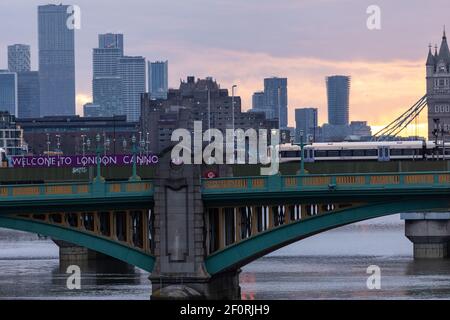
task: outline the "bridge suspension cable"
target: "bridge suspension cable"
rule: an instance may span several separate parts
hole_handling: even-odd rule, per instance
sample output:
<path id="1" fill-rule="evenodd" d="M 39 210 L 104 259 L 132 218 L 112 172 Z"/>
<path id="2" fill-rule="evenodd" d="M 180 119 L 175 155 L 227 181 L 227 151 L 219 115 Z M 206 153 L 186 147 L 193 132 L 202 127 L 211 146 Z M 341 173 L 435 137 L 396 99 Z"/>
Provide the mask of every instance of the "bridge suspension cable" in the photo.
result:
<path id="1" fill-rule="evenodd" d="M 425 95 L 420 99 L 411 107 L 401 115 L 385 127 L 374 134 L 371 141 L 382 141 L 389 140 L 396 137 L 413 121 L 417 119 L 422 110 L 427 106 L 427 95 Z"/>

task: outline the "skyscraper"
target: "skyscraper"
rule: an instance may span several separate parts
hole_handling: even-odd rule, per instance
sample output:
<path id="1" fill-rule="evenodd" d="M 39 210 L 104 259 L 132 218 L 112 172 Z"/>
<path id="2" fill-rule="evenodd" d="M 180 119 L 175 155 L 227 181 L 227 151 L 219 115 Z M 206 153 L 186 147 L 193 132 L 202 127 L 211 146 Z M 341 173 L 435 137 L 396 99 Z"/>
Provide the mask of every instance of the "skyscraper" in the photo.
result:
<path id="1" fill-rule="evenodd" d="M 7 111 L 12 115 L 17 116 L 18 103 L 17 90 L 17 74 L 14 72 L 10 72 L 7 70 L 0 70 L 0 111 Z"/>
<path id="2" fill-rule="evenodd" d="M 8 46 L 8 67 L 9 71 L 14 72 L 26 72 L 31 70 L 30 63 L 30 46 L 22 44 L 16 44 Z"/>
<path id="3" fill-rule="evenodd" d="M 36 71 L 28 71 L 26 72 L 20 72 L 17 74 L 18 80 L 18 118 L 35 118 L 40 116 L 40 96 L 39 73 Z"/>
<path id="4" fill-rule="evenodd" d="M 295 116 L 296 126 L 295 137 L 295 141 L 301 143 L 301 130 L 303 133 L 303 142 L 308 142 L 311 138 L 315 139 L 317 134 L 318 122 L 318 108 L 299 108 L 295 110 Z"/>
<path id="5" fill-rule="evenodd" d="M 252 109 L 256 110 L 254 111 L 259 111 L 263 109 L 264 109 L 265 103 L 265 99 L 264 92 L 262 91 L 260 92 L 255 92 L 252 96 Z"/>
<path id="6" fill-rule="evenodd" d="M 107 34 L 99 34 L 98 39 L 99 44 L 99 48 L 106 49 L 119 49 L 122 57 L 124 53 L 124 43 L 123 34 L 105 33 Z"/>
<path id="7" fill-rule="evenodd" d="M 273 118 L 278 118 L 279 120 L 280 128 L 286 128 L 288 123 L 287 110 L 288 103 L 287 86 L 287 78 L 272 77 L 264 79 L 264 85 L 265 103 L 266 107 L 272 111 Z"/>
<path id="8" fill-rule="evenodd" d="M 121 88 L 122 98 L 123 112 L 127 117 L 127 121 L 138 121 L 140 116 L 141 93 L 145 93 L 146 88 L 145 73 L 145 58 L 140 56 L 136 57 L 125 56 L 119 59 L 119 74 L 121 81 Z"/>
<path id="9" fill-rule="evenodd" d="M 98 112 L 100 112 L 102 116 L 110 116 L 124 114 L 122 103 L 121 80 L 119 73 L 119 60 L 123 55 L 123 34 L 116 34 L 108 33 L 99 35 L 98 48 L 93 48 L 93 80 L 92 85 L 93 99 L 93 103 L 99 106 Z"/>
<path id="10" fill-rule="evenodd" d="M 58 115 L 71 115 L 75 114 L 75 66 L 74 43 L 74 30 L 67 27 L 67 21 L 70 17 L 70 13 L 67 13 L 69 5 L 43 5 L 38 7 L 38 27 L 39 61 L 40 95 L 41 116 Z"/>
<path id="11" fill-rule="evenodd" d="M 168 85 L 168 61 L 157 61 L 155 62 L 148 62 L 148 90 L 152 99 L 167 99 Z"/>
<path id="12" fill-rule="evenodd" d="M 328 124 L 333 125 L 337 125 L 348 126 L 349 122 L 349 106 L 350 84 L 350 76 L 335 75 L 326 78 L 327 95 L 328 105 Z"/>

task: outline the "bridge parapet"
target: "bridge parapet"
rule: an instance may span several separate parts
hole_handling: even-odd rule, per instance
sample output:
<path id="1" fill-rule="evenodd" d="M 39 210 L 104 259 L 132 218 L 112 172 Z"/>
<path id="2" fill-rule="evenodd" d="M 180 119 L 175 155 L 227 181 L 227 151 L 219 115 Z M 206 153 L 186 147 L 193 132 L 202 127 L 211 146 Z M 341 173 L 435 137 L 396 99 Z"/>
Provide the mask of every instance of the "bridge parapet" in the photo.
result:
<path id="1" fill-rule="evenodd" d="M 76 197 L 79 198 L 97 198 L 126 197 L 134 195 L 153 197 L 153 185 L 152 181 L 146 180 L 141 181 L 97 182 L 99 181 L 89 182 L 48 183 L 44 184 L 24 185 L 5 185 L 0 187 L 0 207 L 3 203 L 14 201 L 53 200 Z"/>
<path id="2" fill-rule="evenodd" d="M 372 189 L 405 189 L 419 187 L 448 187 L 450 184 L 450 172 L 447 171 L 443 172 L 424 172 L 394 173 L 358 174 L 307 175 L 287 176 L 263 176 L 245 177 L 202 179 L 202 193 L 207 196 L 208 195 L 230 193 L 247 193 L 270 192 L 296 191 L 309 190 L 348 190 L 357 188 Z"/>

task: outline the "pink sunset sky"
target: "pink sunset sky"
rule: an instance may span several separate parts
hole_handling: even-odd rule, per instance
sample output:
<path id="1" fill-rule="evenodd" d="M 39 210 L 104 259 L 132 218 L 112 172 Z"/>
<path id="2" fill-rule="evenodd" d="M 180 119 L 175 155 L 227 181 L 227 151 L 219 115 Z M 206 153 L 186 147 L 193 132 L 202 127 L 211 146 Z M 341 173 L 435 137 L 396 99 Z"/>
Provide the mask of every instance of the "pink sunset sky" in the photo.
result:
<path id="1" fill-rule="evenodd" d="M 450 2 L 446 0 L 422 1 L 418 0 L 241 0 L 94 0 L 78 0 L 74 3 L 81 8 L 81 29 L 76 31 L 77 112 L 81 115 L 82 105 L 91 100 L 92 48 L 97 47 L 97 33 L 122 32 L 125 38 L 125 55 L 143 55 L 148 60 L 169 60 L 169 87 L 178 87 L 180 79 L 184 79 L 189 75 L 200 77 L 212 76 L 225 88 L 231 88 L 232 84 L 238 84 L 237 94 L 241 96 L 244 110 L 251 108 L 251 93 L 263 89 L 263 78 L 274 76 L 288 77 L 289 113 L 289 125 L 294 126 L 294 109 L 302 107 L 319 107 L 319 123 L 327 122 L 325 77 L 334 73 L 352 76 L 350 110 L 350 120 L 366 120 L 376 129 L 400 114 L 425 94 L 425 64 L 429 43 L 440 44 L 444 24 L 450 25 Z M 6 68 L 6 46 L 15 43 L 26 43 L 32 46 L 33 69 L 37 69 L 37 5 L 60 1 L 2 0 L 0 6 L 2 12 L 0 46 L 0 68 Z M 370 30 L 365 26 L 368 15 L 365 11 L 369 5 L 378 5 L 381 9 L 381 30 Z M 424 134 L 426 127 L 426 114 L 420 117 L 420 132 Z"/>

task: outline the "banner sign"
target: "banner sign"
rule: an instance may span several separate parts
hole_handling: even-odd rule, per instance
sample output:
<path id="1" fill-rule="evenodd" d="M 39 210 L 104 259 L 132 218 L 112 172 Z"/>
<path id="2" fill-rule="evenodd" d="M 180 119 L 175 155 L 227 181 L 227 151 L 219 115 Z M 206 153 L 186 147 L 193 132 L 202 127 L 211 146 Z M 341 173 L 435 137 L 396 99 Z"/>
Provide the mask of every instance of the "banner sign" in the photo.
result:
<path id="1" fill-rule="evenodd" d="M 66 156 L 62 155 L 50 156 L 42 155 L 44 156 L 12 156 L 10 159 L 10 167 L 17 168 L 27 168 L 72 167 L 79 167 L 96 166 L 98 158 L 101 165 L 104 166 L 119 166 L 132 165 L 134 161 L 134 156 L 127 154 L 125 155 L 102 155 L 98 157 L 95 155 L 86 155 Z M 157 155 L 140 155 L 136 154 L 136 164 L 140 166 L 153 165 L 158 163 L 159 159 Z"/>

